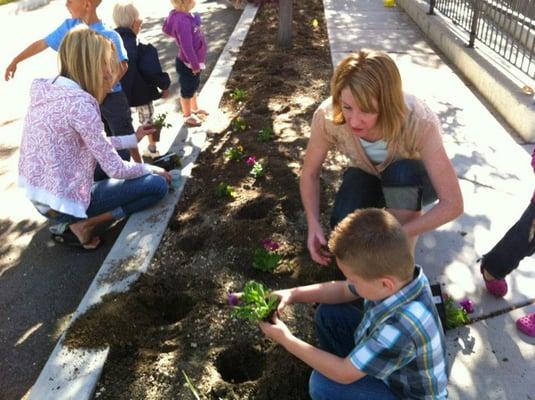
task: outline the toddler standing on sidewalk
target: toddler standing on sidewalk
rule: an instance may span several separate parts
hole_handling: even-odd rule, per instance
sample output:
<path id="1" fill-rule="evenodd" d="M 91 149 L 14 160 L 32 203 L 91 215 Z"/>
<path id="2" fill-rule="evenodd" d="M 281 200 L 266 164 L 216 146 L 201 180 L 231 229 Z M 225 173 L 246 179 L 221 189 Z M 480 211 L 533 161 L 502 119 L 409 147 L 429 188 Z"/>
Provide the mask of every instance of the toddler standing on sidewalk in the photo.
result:
<path id="1" fill-rule="evenodd" d="M 202 122 L 201 118 L 206 117 L 208 113 L 198 107 L 196 92 L 200 83 L 200 76 L 201 70 L 205 68 L 205 60 L 207 49 L 206 41 L 201 29 L 201 20 L 198 13 L 190 13 L 195 5 L 195 0 L 170 0 L 174 8 L 169 14 L 164 23 L 163 28 L 164 33 L 175 38 L 179 49 L 179 53 L 176 59 L 176 69 L 179 76 L 180 88 L 180 102 L 184 118 L 184 123 L 189 126 L 200 126 Z"/>
<path id="2" fill-rule="evenodd" d="M 140 124 L 151 124 L 153 121 L 154 109 L 152 101 L 161 98 L 167 98 L 170 84 L 169 74 L 163 72 L 159 59 L 157 49 L 150 44 L 140 43 L 137 38 L 142 24 L 138 10 L 131 1 L 122 1 L 115 4 L 113 11 L 113 18 L 116 25 L 116 30 L 122 38 L 128 57 L 128 70 L 121 79 L 122 86 L 130 107 L 136 107 Z M 149 143 L 147 155 L 153 158 L 159 155 L 157 151 L 155 135 L 148 135 Z"/>
<path id="3" fill-rule="evenodd" d="M 522 259 L 535 253 L 535 192 L 528 206 L 520 218 L 507 232 L 502 238 L 488 253 L 483 256 L 480 269 L 487 291 L 494 296 L 498 298 L 505 296 L 508 290 L 508 286 L 505 277 L 517 268 Z M 528 336 L 535 337 L 535 313 L 531 313 L 521 318 L 516 322 L 517 328 Z M 531 163 L 535 173 L 535 150 L 533 151 Z"/>

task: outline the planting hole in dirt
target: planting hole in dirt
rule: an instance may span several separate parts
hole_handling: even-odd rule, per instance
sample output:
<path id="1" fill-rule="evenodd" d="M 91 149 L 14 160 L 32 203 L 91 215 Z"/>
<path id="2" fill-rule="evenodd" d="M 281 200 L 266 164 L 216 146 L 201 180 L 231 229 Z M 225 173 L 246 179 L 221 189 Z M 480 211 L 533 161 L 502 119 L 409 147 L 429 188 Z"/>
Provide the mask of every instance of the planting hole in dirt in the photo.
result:
<path id="1" fill-rule="evenodd" d="M 238 219 L 246 219 L 253 220 L 262 219 L 266 217 L 269 213 L 276 205 L 276 199 L 272 197 L 261 197 L 251 201 L 247 203 L 236 213 L 235 218 Z"/>
<path id="2" fill-rule="evenodd" d="M 194 303 L 192 299 L 187 295 L 179 293 L 179 294 L 168 296 L 144 296 L 139 298 L 139 301 L 147 308 L 150 313 L 150 317 L 155 325 L 166 325 L 176 323 L 182 319 L 192 310 Z"/>
<path id="3" fill-rule="evenodd" d="M 248 345 L 238 345 L 228 349 L 220 354 L 216 361 L 216 368 L 221 375 L 224 381 L 231 383 L 239 383 L 256 380 L 260 378 L 265 368 L 266 359 L 266 355 L 253 347 Z"/>
<path id="4" fill-rule="evenodd" d="M 206 235 L 203 236 L 199 235 L 189 235 L 180 239 L 177 244 L 179 248 L 187 252 L 196 252 L 202 249 L 206 239 Z"/>

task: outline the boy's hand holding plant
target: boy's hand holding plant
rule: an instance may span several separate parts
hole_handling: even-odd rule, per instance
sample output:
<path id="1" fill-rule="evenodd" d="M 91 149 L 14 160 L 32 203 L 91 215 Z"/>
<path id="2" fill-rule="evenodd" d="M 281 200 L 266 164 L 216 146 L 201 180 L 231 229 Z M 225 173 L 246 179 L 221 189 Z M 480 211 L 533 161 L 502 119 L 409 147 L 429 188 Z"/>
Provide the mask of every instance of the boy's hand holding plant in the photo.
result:
<path id="1" fill-rule="evenodd" d="M 232 312 L 233 316 L 253 322 L 263 321 L 269 321 L 277 311 L 279 303 L 279 296 L 268 289 L 261 283 L 251 280 L 245 286 L 243 292 L 239 293 L 229 293 L 228 298 L 228 303 L 234 307 Z"/>

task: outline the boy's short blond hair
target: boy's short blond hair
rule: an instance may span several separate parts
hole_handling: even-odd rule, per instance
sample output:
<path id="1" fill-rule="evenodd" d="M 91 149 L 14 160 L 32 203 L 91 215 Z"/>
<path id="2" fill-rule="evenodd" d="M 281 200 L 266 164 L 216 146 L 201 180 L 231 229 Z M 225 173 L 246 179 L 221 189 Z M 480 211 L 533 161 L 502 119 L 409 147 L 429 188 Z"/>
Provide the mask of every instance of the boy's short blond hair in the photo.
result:
<path id="1" fill-rule="evenodd" d="M 60 75 L 70 79 L 78 83 L 82 89 L 90 94 L 101 103 L 106 95 L 104 86 L 103 65 L 108 65 L 114 74 L 117 69 L 117 58 L 114 44 L 107 38 L 90 29 L 85 25 L 81 25 L 70 30 L 63 40 L 58 51 L 58 56 L 60 67 Z"/>
<path id="2" fill-rule="evenodd" d="M 113 18 L 114 22 L 117 27 L 126 28 L 132 28 L 136 20 L 139 19 L 139 11 L 131 1 L 126 0 L 124 1 L 120 1 L 115 4 L 113 10 Z"/>
<path id="3" fill-rule="evenodd" d="M 175 10 L 183 12 L 188 12 L 190 9 L 191 0 L 170 0 L 170 1 L 173 6 Z"/>
<path id="4" fill-rule="evenodd" d="M 375 279 L 386 276 L 392 276 L 404 281 L 412 278 L 414 270 L 414 259 L 408 239 L 401 226 L 394 216 L 384 210 L 375 208 L 356 210 L 344 218 L 336 227 L 329 241 L 329 249 L 335 256 L 341 262 L 355 274 L 367 280 Z"/>

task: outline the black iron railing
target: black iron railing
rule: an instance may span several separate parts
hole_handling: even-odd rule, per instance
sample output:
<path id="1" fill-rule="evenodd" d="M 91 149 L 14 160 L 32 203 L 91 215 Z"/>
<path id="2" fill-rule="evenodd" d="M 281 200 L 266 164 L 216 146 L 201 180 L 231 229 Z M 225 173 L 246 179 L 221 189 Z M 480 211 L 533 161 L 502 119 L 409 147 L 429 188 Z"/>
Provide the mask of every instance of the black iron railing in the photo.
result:
<path id="1" fill-rule="evenodd" d="M 433 15 L 437 10 L 463 29 L 469 33 L 467 47 L 473 47 L 476 39 L 482 42 L 506 60 L 531 77 L 535 79 L 535 0 L 427 0 L 429 4 L 429 14 Z"/>

